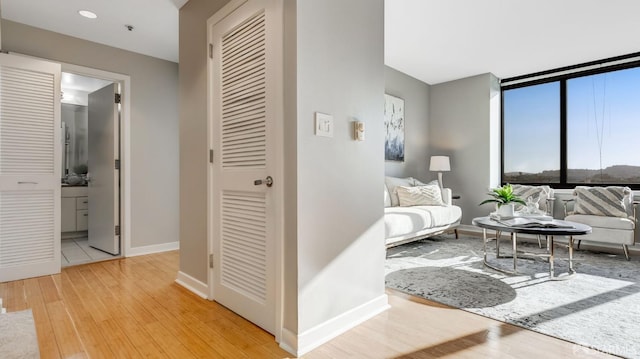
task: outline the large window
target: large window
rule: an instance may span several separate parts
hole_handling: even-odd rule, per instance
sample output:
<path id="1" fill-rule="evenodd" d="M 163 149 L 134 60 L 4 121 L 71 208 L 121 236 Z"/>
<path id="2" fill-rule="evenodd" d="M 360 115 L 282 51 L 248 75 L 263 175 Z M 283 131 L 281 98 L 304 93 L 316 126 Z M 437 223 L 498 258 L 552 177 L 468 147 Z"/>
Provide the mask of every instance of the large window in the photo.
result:
<path id="1" fill-rule="evenodd" d="M 511 183 L 560 183 L 560 87 L 558 81 L 544 84 L 519 88 L 503 92 L 503 113 L 504 119 L 503 132 L 504 164 L 503 181 Z"/>
<path id="2" fill-rule="evenodd" d="M 568 188 L 582 184 L 627 185 L 640 190 L 640 66 L 599 72 L 592 70 L 540 80 L 503 87 L 503 164 L 502 181 L 512 183 L 547 184 Z"/>

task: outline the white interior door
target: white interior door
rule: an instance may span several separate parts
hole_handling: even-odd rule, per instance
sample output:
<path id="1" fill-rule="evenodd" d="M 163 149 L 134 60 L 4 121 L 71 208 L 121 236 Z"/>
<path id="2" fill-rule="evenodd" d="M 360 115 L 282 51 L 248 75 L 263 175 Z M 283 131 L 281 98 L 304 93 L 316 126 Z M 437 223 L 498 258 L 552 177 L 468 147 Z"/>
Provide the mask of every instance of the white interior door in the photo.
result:
<path id="1" fill-rule="evenodd" d="M 271 333 L 276 334 L 276 273 L 277 221 L 280 211 L 281 179 L 277 175 L 279 167 L 276 143 L 277 131 L 281 117 L 281 9 L 278 1 L 250 0 L 245 2 L 234 1 L 209 20 L 209 40 L 213 47 L 210 65 L 210 141 L 216 155 L 211 167 L 210 188 L 210 207 L 211 219 L 209 225 L 213 245 L 212 298 Z"/>
<path id="2" fill-rule="evenodd" d="M 60 200 L 61 196 L 60 97 L 60 65 L 30 58 L 7 54 L 0 54 L 0 282 L 52 274 L 60 272 Z"/>
<path id="3" fill-rule="evenodd" d="M 114 164 L 119 157 L 119 106 L 116 102 L 117 84 L 113 83 L 89 94 L 88 99 L 88 161 L 89 179 L 88 190 L 89 196 L 88 241 L 90 246 L 114 255 L 120 254 L 120 245 L 119 224 L 119 171 Z"/>

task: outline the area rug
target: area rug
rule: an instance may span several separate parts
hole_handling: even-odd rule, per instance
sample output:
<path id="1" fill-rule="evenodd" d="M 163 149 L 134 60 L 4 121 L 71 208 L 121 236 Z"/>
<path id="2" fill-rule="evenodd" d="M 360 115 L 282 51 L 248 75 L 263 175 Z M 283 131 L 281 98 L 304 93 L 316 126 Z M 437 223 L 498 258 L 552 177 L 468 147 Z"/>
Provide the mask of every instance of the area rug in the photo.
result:
<path id="1" fill-rule="evenodd" d="M 485 267 L 482 261 L 483 252 L 482 239 L 478 237 L 463 236 L 459 239 L 444 235 L 402 245 L 388 249 L 386 263 L 386 286 L 400 291 L 576 343 L 588 348 L 630 358 L 640 358 L 640 342 L 637 338 L 640 331 L 640 258 L 632 256 L 631 261 L 626 261 L 623 255 L 616 255 L 583 251 L 574 252 L 574 266 L 578 274 L 564 281 L 550 280 L 548 273 L 548 263 L 542 260 L 520 259 L 518 263 L 518 275 L 507 275 Z M 556 274 L 567 271 L 567 250 L 559 245 L 556 249 Z M 511 259 L 494 259 L 492 263 L 508 270 L 513 263 Z M 518 246 L 529 252 L 539 251 L 537 243 L 529 243 Z M 510 242 L 505 240 L 501 246 L 501 254 L 508 254 Z M 488 252 L 494 251 L 491 245 Z"/>
<path id="2" fill-rule="evenodd" d="M 40 358 L 39 350 L 33 315 L 31 310 L 23 310 L 25 311 L 11 312 L 4 314 L 0 314 L 0 358 L 7 359 L 23 359 Z"/>

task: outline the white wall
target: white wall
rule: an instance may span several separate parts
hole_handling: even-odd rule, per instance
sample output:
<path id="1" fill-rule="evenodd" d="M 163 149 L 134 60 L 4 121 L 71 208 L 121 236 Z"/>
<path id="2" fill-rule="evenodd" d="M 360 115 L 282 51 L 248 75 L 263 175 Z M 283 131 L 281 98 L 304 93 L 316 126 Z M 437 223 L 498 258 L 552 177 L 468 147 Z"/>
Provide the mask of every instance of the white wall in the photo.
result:
<path id="1" fill-rule="evenodd" d="M 327 322 L 378 298 L 384 297 L 385 305 L 384 270 L 385 249 L 384 242 L 383 205 L 380 194 L 384 173 L 383 131 L 384 77 L 383 50 L 383 0 L 325 0 L 321 1 L 298 1 L 296 14 L 297 26 L 297 200 L 298 334 L 305 338 Z M 314 114 L 317 110 L 334 116 L 334 138 L 314 137 Z M 353 140 L 352 123 L 356 120 L 366 122 L 366 141 L 360 142 Z"/>
<path id="2" fill-rule="evenodd" d="M 391 161 L 385 161 L 385 175 L 399 177 L 406 177 L 411 176 L 426 181 L 437 178 L 436 174 L 428 171 L 430 154 L 429 149 L 429 91 L 430 86 L 423 82 L 385 65 L 385 93 L 404 99 L 405 103 L 405 162 Z"/>
<path id="3" fill-rule="evenodd" d="M 180 271 L 205 284 L 207 280 L 208 251 L 207 246 L 207 176 L 208 156 L 207 129 L 207 34 L 206 20 L 226 4 L 229 0 L 190 0 L 179 11 L 179 88 L 180 110 L 180 174 Z"/>
<path id="4" fill-rule="evenodd" d="M 500 95 L 496 77 L 490 73 L 430 86 L 429 142 L 430 153 L 451 156 L 451 172 L 445 173 L 443 181 L 446 187 L 452 188 L 453 192 L 462 196 L 456 203 L 463 209 L 463 223 L 470 224 L 473 218 L 486 215 L 493 209 L 488 205 L 481 207 L 477 205 L 485 199 L 488 188 L 499 185 L 500 171 Z"/>
<path id="5" fill-rule="evenodd" d="M 133 248 L 157 245 L 178 241 L 179 222 L 178 191 L 179 177 L 178 158 L 178 110 L 177 97 L 178 67 L 176 63 L 151 57 L 48 31 L 2 19 L 2 40 L 3 50 L 121 74 L 129 75 L 131 79 L 130 129 L 131 133 L 131 244 Z"/>

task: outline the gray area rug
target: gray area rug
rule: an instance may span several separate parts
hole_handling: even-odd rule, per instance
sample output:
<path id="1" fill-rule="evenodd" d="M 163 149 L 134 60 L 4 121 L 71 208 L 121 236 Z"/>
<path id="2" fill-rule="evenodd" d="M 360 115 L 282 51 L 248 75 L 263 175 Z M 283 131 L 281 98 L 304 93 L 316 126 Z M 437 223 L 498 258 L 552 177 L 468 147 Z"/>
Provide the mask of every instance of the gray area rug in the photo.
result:
<path id="1" fill-rule="evenodd" d="M 463 236 L 458 240 L 449 235 L 442 235 L 388 249 L 386 263 L 386 286 L 404 292 L 576 343 L 597 350 L 629 358 L 640 358 L 640 258 L 632 256 L 631 261 L 625 261 L 624 256 L 584 251 L 574 252 L 574 267 L 578 273 L 570 279 L 561 281 L 550 280 L 548 274 L 548 263 L 543 260 L 520 259 L 518 263 L 518 275 L 507 275 L 485 267 L 482 261 L 483 251 L 482 238 Z M 567 271 L 567 249 L 556 246 L 556 275 Z M 512 259 L 494 259 L 490 261 L 501 268 L 512 269 Z M 536 242 L 518 246 L 528 252 L 540 252 Z M 510 254 L 510 241 L 503 240 L 501 244 L 501 254 Z M 494 244 L 489 249 L 493 254 Z"/>
<path id="2" fill-rule="evenodd" d="M 0 358 L 5 359 L 25 359 L 40 358 L 39 349 L 35 327 L 34 319 L 31 310 L 23 310 L 25 311 L 11 312 L 4 314 L 0 314 Z"/>

